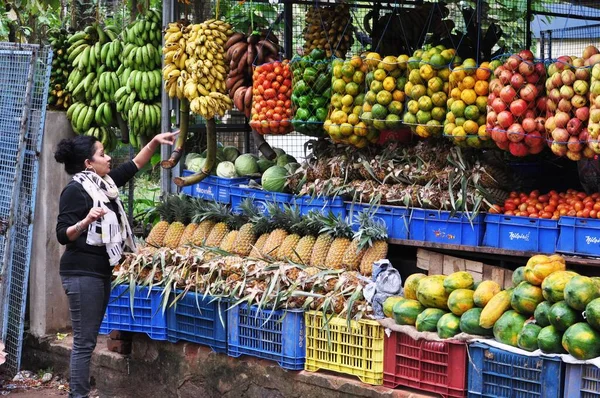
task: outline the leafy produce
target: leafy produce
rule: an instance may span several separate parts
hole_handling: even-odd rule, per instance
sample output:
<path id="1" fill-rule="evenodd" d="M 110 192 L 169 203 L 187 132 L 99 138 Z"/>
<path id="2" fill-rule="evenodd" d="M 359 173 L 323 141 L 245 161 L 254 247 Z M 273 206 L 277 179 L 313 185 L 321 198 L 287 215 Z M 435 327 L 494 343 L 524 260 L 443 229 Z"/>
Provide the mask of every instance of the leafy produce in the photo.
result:
<path id="1" fill-rule="evenodd" d="M 231 162 L 227 161 L 224 161 L 219 163 L 216 169 L 216 172 L 217 176 L 224 178 L 233 178 L 238 177 L 238 174 L 237 174 L 235 165 Z"/>
<path id="2" fill-rule="evenodd" d="M 304 41 L 304 54 L 308 54 L 315 49 L 319 49 L 325 52 L 326 57 L 345 58 L 347 52 L 354 42 L 353 34 L 354 28 L 352 24 L 352 17 L 350 11 L 350 5 L 344 1 L 339 3 L 328 5 L 322 4 L 314 5 L 307 9 L 305 17 L 305 27 L 303 31 Z"/>
<path id="3" fill-rule="evenodd" d="M 244 154 L 234 159 L 235 165 L 235 169 L 236 173 L 240 176 L 253 176 L 259 173 L 258 161 L 254 155 L 250 154 Z"/>
<path id="4" fill-rule="evenodd" d="M 267 191 L 272 192 L 284 192 L 288 171 L 283 167 L 275 165 L 266 170 L 263 174 L 261 180 L 262 187 Z"/>
<path id="5" fill-rule="evenodd" d="M 268 134 L 281 135 L 286 134 L 292 131 L 291 119 L 292 115 L 292 106 L 291 102 L 292 86 L 292 76 L 288 60 L 281 62 L 277 61 L 257 66 L 254 70 L 253 77 L 253 108 L 252 108 L 250 125 L 252 129 L 263 135 Z"/>

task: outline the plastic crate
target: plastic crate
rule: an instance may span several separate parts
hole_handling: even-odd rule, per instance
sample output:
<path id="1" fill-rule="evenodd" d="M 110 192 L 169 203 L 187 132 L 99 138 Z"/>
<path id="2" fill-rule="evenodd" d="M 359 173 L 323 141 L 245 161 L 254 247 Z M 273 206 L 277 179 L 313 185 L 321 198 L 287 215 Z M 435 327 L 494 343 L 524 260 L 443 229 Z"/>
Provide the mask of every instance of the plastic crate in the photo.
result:
<path id="1" fill-rule="evenodd" d="M 112 330 L 145 333 L 154 340 L 167 340 L 167 328 L 166 315 L 162 312 L 161 301 L 162 289 L 158 288 L 154 288 L 150 291 L 148 287 L 141 287 L 137 286 L 134 296 L 133 308 L 130 304 L 130 291 L 128 285 L 118 285 L 112 289 L 108 304 L 99 333 L 102 334 L 109 334 Z"/>
<path id="2" fill-rule="evenodd" d="M 188 186 L 182 188 L 182 192 L 190 196 L 201 198 L 206 200 L 215 201 L 228 204 L 231 203 L 231 186 L 235 185 L 246 184 L 251 180 L 245 177 L 235 178 L 223 178 L 215 176 L 208 176 L 199 183 Z M 194 174 L 191 170 L 183 170 L 183 176 L 188 176 Z"/>
<path id="3" fill-rule="evenodd" d="M 466 213 L 458 212 L 452 215 L 451 211 L 444 211 L 417 209 L 413 209 L 411 214 L 409 235 L 411 240 L 415 240 L 447 244 L 477 246 L 481 245 L 484 235 L 484 214 L 479 214 L 471 221 Z"/>
<path id="4" fill-rule="evenodd" d="M 239 212 L 242 201 L 247 198 L 252 198 L 254 203 L 262 213 L 268 213 L 267 208 L 267 202 L 274 202 L 283 206 L 283 204 L 295 204 L 294 196 L 290 194 L 269 192 L 258 189 L 254 189 L 241 186 L 231 186 L 231 204 L 233 212 Z"/>
<path id="5" fill-rule="evenodd" d="M 188 291 L 185 295 L 180 298 L 175 304 L 167 309 L 167 323 L 168 341 L 175 342 L 181 340 L 209 346 L 216 352 L 227 353 L 227 334 L 226 330 L 227 312 L 226 314 L 227 306 L 224 302 L 211 301 L 213 297 L 200 294 Z M 173 299 L 183 291 L 172 292 Z"/>
<path id="6" fill-rule="evenodd" d="M 564 397 L 595 398 L 600 397 L 600 369 L 594 365 L 572 364 L 566 364 Z"/>
<path id="7" fill-rule="evenodd" d="M 392 331 L 385 341 L 384 380 L 384 386 L 392 388 L 403 386 L 440 394 L 445 397 L 467 397 L 467 347 L 464 342 L 454 341 L 430 341 L 422 339 L 416 340 L 404 333 Z"/>
<path id="8" fill-rule="evenodd" d="M 387 226 L 388 236 L 391 239 L 408 239 L 409 235 L 410 209 L 405 207 L 388 206 L 382 205 L 373 209 L 375 213 L 373 217 L 381 221 Z M 357 213 L 370 208 L 371 206 L 367 204 L 353 203 L 347 203 L 347 213 L 354 217 Z M 359 226 L 357 223 L 353 222 L 352 227 L 354 231 L 358 230 Z"/>
<path id="9" fill-rule="evenodd" d="M 600 220 L 596 219 L 589 219 L 563 216 L 558 220 L 560 231 L 556 251 L 561 253 L 585 255 L 600 256 Z"/>
<path id="10" fill-rule="evenodd" d="M 374 385 L 383 385 L 384 339 L 384 329 L 377 321 L 369 320 L 351 321 L 349 329 L 346 317 L 337 317 L 329 318 L 326 327 L 322 312 L 312 311 L 306 313 L 305 318 L 307 327 L 306 340 L 306 361 L 305 370 L 309 371 L 326 370 L 357 376 L 362 382 Z"/>
<path id="11" fill-rule="evenodd" d="M 295 203 L 299 206 L 301 215 L 306 215 L 309 211 L 314 210 L 327 214 L 329 212 L 342 217 L 346 217 L 346 205 L 341 197 L 329 198 L 314 198 L 310 196 L 295 197 Z"/>
<path id="12" fill-rule="evenodd" d="M 485 246 L 514 250 L 528 251 L 546 253 L 554 253 L 556 249 L 556 245 L 559 233 L 558 220 L 538 219 L 525 217 L 498 215 L 500 214 L 487 214 L 485 218 L 485 234 L 483 244 Z"/>
<path id="13" fill-rule="evenodd" d="M 265 309 L 259 310 L 258 307 L 242 304 L 228 309 L 228 326 L 227 330 L 228 340 L 227 355 L 234 357 L 238 357 L 242 355 L 248 355 L 277 362 L 283 368 L 291 370 L 300 370 L 304 368 L 305 356 L 305 333 L 304 310 L 271 310 Z"/>
<path id="14" fill-rule="evenodd" d="M 529 356 L 510 352 L 481 343 L 473 343 L 468 346 L 469 356 L 469 370 L 468 397 L 495 397 L 528 398 L 534 397 L 555 398 L 563 397 L 564 365 L 561 359 L 557 357 Z"/>

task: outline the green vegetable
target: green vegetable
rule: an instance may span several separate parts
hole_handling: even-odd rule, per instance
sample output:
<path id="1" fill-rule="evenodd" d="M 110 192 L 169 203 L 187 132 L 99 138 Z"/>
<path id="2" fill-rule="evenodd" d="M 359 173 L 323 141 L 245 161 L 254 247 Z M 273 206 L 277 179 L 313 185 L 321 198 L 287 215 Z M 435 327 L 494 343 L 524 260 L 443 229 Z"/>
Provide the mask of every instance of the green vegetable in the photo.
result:
<path id="1" fill-rule="evenodd" d="M 323 50 L 316 48 L 312 50 L 310 54 L 310 58 L 314 61 L 316 61 L 321 60 L 325 58 L 325 53 Z"/>
<path id="2" fill-rule="evenodd" d="M 301 120 L 303 121 L 307 120 L 310 116 L 310 112 L 306 109 L 304 108 L 298 108 L 296 111 L 295 119 Z"/>
<path id="3" fill-rule="evenodd" d="M 310 100 L 310 104 L 309 108 L 317 110 L 316 109 L 325 107 L 329 101 L 329 99 L 321 96 L 316 96 L 318 97 L 313 97 L 311 101 Z"/>
<path id="4" fill-rule="evenodd" d="M 263 173 L 261 180 L 263 189 L 270 192 L 284 192 L 287 178 L 288 172 L 284 167 L 280 166 L 272 166 Z"/>
<path id="5" fill-rule="evenodd" d="M 327 119 L 328 113 L 327 109 L 325 108 L 319 108 L 315 111 L 315 115 L 317 119 L 321 122 L 323 122 Z"/>
<path id="6" fill-rule="evenodd" d="M 236 168 L 232 162 L 228 161 L 223 161 L 217 166 L 216 173 L 218 177 L 227 178 L 234 178 L 238 176 L 236 172 Z"/>
<path id="7" fill-rule="evenodd" d="M 299 108 L 305 108 L 305 109 L 309 108 L 311 101 L 311 99 L 309 95 L 303 95 L 298 98 L 297 104 Z"/>
<path id="8" fill-rule="evenodd" d="M 310 85 L 311 84 L 317 79 L 319 71 L 313 67 L 307 67 L 304 71 L 302 75 L 304 81 Z"/>
<path id="9" fill-rule="evenodd" d="M 259 168 L 257 159 L 251 154 L 245 154 L 238 157 L 235 162 L 235 169 L 238 175 L 243 176 L 248 176 L 259 173 Z"/>
<path id="10" fill-rule="evenodd" d="M 299 80 L 294 86 L 294 88 L 293 93 L 294 93 L 298 96 L 300 96 L 309 92 L 310 91 L 310 87 L 308 86 L 304 80 Z"/>

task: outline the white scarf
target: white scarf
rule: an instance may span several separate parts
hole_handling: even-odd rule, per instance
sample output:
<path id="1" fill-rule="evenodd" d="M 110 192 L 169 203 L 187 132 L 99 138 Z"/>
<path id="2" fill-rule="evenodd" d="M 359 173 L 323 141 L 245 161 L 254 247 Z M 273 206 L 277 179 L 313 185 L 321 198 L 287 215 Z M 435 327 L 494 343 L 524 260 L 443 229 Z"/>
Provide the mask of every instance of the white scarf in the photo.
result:
<path id="1" fill-rule="evenodd" d="M 90 171 L 83 171 L 74 175 L 73 179 L 81 184 L 85 190 L 93 200 L 93 207 L 100 207 L 106 211 L 105 215 L 92 223 L 88 227 L 86 243 L 93 246 L 105 246 L 109 257 L 109 262 L 112 267 L 118 264 L 122 256 L 123 250 L 126 245 L 130 250 L 135 251 L 135 245 L 132 232 L 128 222 L 127 217 L 120 199 L 118 189 L 110 176 L 101 177 L 95 173 Z M 120 217 L 112 210 L 107 205 L 112 200 L 116 201 Z"/>

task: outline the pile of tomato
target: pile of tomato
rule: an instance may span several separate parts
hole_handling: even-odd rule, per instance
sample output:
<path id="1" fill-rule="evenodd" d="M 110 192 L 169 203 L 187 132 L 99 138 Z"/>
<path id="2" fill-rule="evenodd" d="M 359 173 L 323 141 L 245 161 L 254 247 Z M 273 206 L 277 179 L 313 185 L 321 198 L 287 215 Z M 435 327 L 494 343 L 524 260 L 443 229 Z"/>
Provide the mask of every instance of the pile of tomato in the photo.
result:
<path id="1" fill-rule="evenodd" d="M 278 61 L 257 66 L 254 70 L 253 75 L 253 101 L 250 124 L 251 128 L 261 134 L 286 134 L 292 131 L 291 119 L 292 117 L 292 105 L 291 101 L 292 87 L 292 76 L 287 59 L 282 62 Z"/>
<path id="2" fill-rule="evenodd" d="M 600 218 L 600 193 L 588 194 L 574 190 L 559 193 L 553 190 L 545 194 L 541 194 L 536 190 L 528 194 L 524 193 L 511 192 L 509 198 L 506 199 L 503 206 L 495 205 L 490 209 L 490 213 L 502 214 L 514 216 L 549 219 L 557 220 L 562 216 L 569 216 L 583 218 Z"/>

